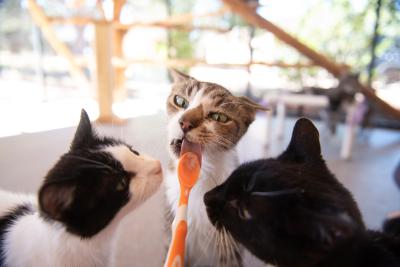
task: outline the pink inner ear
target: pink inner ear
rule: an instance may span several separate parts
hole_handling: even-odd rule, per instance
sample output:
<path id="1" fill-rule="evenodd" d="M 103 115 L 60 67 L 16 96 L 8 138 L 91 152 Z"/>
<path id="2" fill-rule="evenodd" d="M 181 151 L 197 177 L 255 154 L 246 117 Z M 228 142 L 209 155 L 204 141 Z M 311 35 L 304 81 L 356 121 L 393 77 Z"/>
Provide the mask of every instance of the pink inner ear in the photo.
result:
<path id="1" fill-rule="evenodd" d="M 73 199 L 74 187 L 66 185 L 50 185 L 45 187 L 41 194 L 41 203 L 42 207 L 47 214 L 54 219 L 58 219 L 64 209 L 66 209 L 71 203 Z"/>
<path id="2" fill-rule="evenodd" d="M 180 155 L 181 156 L 188 152 L 191 152 L 195 154 L 198 158 L 201 165 L 202 157 L 202 149 L 200 144 L 192 143 L 185 139 L 183 139 Z"/>

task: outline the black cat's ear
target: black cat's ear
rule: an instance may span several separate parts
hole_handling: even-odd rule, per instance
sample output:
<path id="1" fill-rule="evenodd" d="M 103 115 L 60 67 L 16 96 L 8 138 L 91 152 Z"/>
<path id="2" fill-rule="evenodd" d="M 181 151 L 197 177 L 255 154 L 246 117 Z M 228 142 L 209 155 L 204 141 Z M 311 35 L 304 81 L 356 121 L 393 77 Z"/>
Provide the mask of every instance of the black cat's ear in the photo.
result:
<path id="1" fill-rule="evenodd" d="M 44 184 L 41 188 L 39 192 L 39 205 L 42 213 L 48 217 L 54 220 L 61 220 L 64 213 L 69 207 L 72 203 L 74 198 L 74 194 L 75 186 L 65 181 L 60 182 L 47 184 Z"/>
<path id="2" fill-rule="evenodd" d="M 173 79 L 173 82 L 176 83 L 184 82 L 189 80 L 193 80 L 195 79 L 190 76 L 185 74 L 173 68 L 170 68 L 169 71 Z"/>
<path id="3" fill-rule="evenodd" d="M 302 216 L 297 216 L 296 220 L 292 220 L 292 224 L 289 228 L 290 234 L 309 240 L 318 247 L 324 250 L 329 250 L 335 247 L 340 242 L 351 238 L 357 230 L 357 225 L 347 213 L 343 212 L 334 212 L 327 214 L 323 214 L 320 212 L 311 211 L 307 209 L 304 209 L 300 211 Z"/>
<path id="4" fill-rule="evenodd" d="M 94 135 L 94 132 L 88 115 L 84 109 L 82 109 L 81 114 L 80 121 L 77 127 L 77 129 L 71 145 L 71 149 L 75 149 L 81 147 L 86 143 L 91 140 Z"/>
<path id="5" fill-rule="evenodd" d="M 321 159 L 321 149 L 319 139 L 319 133 L 317 129 L 314 125 L 310 120 L 305 118 L 300 118 L 296 123 L 293 130 L 291 140 L 286 150 L 279 158 L 279 159 L 299 162 L 303 162 L 309 160 Z"/>
<path id="6" fill-rule="evenodd" d="M 313 240 L 323 248 L 327 250 L 334 248 L 337 244 L 337 243 L 348 239 L 352 237 L 356 231 L 357 228 L 356 225 L 348 215 L 344 213 L 339 213 L 334 215 L 324 215 L 313 218 L 309 220 L 312 233 L 311 236 Z"/>

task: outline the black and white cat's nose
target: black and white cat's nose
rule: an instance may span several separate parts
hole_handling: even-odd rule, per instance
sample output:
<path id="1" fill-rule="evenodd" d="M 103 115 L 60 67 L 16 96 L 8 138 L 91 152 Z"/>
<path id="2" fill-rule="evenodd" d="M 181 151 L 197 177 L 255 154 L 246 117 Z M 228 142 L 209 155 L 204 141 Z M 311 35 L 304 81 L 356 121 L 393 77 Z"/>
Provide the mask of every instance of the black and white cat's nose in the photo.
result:
<path id="1" fill-rule="evenodd" d="M 191 122 L 181 119 L 180 118 L 179 123 L 181 128 L 184 133 L 186 133 L 190 131 L 190 130 L 194 128 L 193 124 Z"/>

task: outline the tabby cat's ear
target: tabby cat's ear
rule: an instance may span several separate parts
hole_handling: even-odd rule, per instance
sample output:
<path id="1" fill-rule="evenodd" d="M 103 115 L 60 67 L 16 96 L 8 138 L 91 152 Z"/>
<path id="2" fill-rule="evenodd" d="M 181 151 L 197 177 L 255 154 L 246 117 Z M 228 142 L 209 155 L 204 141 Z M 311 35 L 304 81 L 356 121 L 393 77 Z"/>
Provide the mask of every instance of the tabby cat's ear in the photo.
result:
<path id="1" fill-rule="evenodd" d="M 246 110 L 246 114 L 244 114 L 245 118 L 245 122 L 248 127 L 254 120 L 257 111 L 265 111 L 269 110 L 269 109 L 261 105 L 246 97 L 236 97 L 245 108 Z"/>
<path id="2" fill-rule="evenodd" d="M 317 129 L 314 125 L 310 120 L 305 118 L 300 118 L 296 123 L 293 130 L 291 140 L 286 150 L 278 159 L 302 162 L 310 160 L 315 160 L 322 159 L 321 150 L 319 139 L 319 133 Z"/>
<path id="3" fill-rule="evenodd" d="M 243 97 L 238 97 L 242 104 L 254 110 L 255 111 L 265 111 L 269 110 L 269 109 L 255 102 L 247 97 L 245 97 L 241 96 Z"/>
<path id="4" fill-rule="evenodd" d="M 82 109 L 81 114 L 80 121 L 77 127 L 77 129 L 71 145 L 71 149 L 75 149 L 83 146 L 91 140 L 94 135 L 94 132 L 89 118 L 88 115 L 84 109 Z"/>
<path id="5" fill-rule="evenodd" d="M 39 204 L 41 212 L 46 216 L 54 220 L 61 220 L 65 211 L 66 211 L 73 202 L 75 186 L 71 182 L 65 181 L 61 181 L 56 183 L 44 184 L 41 188 L 39 192 Z"/>
<path id="6" fill-rule="evenodd" d="M 173 68 L 170 68 L 169 71 L 173 79 L 174 84 L 175 83 L 178 83 L 190 80 L 194 80 L 194 78 L 190 77 L 190 76 L 183 73 Z"/>

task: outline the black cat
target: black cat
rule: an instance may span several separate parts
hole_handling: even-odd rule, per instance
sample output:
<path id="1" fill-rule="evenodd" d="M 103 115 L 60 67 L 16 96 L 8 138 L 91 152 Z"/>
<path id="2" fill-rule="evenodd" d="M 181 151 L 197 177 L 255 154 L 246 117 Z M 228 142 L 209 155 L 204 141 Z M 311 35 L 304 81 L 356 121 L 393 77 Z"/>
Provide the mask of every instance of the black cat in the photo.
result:
<path id="1" fill-rule="evenodd" d="M 268 263 L 283 267 L 325 267 L 338 266 L 342 267 L 389 266 L 400 266 L 400 239 L 392 235 L 368 230 L 365 227 L 359 209 L 351 194 L 335 177 L 328 169 L 321 155 L 318 132 L 310 120 L 304 118 L 297 121 L 288 148 L 278 158 L 264 159 L 244 164 L 235 170 L 223 184 L 208 192 L 204 198 L 209 219 L 217 229 L 225 230 L 257 257 Z"/>

